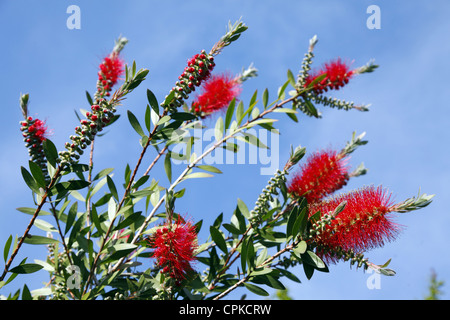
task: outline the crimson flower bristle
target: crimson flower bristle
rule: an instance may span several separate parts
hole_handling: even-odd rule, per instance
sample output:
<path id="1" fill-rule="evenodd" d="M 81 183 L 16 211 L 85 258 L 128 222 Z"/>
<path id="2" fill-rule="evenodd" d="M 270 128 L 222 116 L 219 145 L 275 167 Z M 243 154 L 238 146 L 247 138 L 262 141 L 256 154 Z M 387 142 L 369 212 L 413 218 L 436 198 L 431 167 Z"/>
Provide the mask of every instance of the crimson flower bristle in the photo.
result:
<path id="1" fill-rule="evenodd" d="M 39 119 L 35 119 L 34 123 L 32 124 L 28 127 L 28 131 L 32 137 L 36 139 L 40 142 L 46 141 L 47 137 L 47 127 L 45 123 L 46 122 Z"/>
<path id="2" fill-rule="evenodd" d="M 329 90 L 337 90 L 342 87 L 349 82 L 349 79 L 353 76 L 354 72 L 353 70 L 350 70 L 350 66 L 342 61 L 339 57 L 338 59 L 325 63 L 323 67 L 319 70 L 311 73 L 306 79 L 305 83 L 305 87 L 308 87 L 314 80 L 323 75 L 326 74 L 324 78 L 313 85 L 313 90 L 316 94 L 320 94 Z"/>
<path id="3" fill-rule="evenodd" d="M 315 241 L 318 246 L 318 253 L 322 255 L 325 260 L 335 262 L 336 257 L 332 253 L 340 250 L 358 252 L 363 252 L 373 248 L 383 246 L 386 241 L 394 240 L 401 229 L 399 225 L 393 222 L 390 213 L 393 211 L 390 197 L 384 188 L 371 186 L 333 197 L 314 204 L 309 208 L 310 216 L 320 210 L 321 215 L 333 213 L 337 206 L 346 200 L 346 206 L 316 238 Z"/>
<path id="4" fill-rule="evenodd" d="M 218 75 L 212 75 L 202 86 L 202 93 L 198 95 L 192 104 L 195 113 L 200 114 L 204 117 L 222 109 L 226 108 L 233 99 L 238 97 L 241 91 L 240 81 L 236 78 L 234 78 L 229 75 L 223 73 Z"/>
<path id="5" fill-rule="evenodd" d="M 118 81 L 120 76 L 124 73 L 124 63 L 117 52 L 112 52 L 109 56 L 105 57 L 101 64 L 99 66 L 100 70 L 98 74 L 99 75 L 98 90 L 101 91 L 104 95 L 108 95 L 107 94 Z"/>
<path id="6" fill-rule="evenodd" d="M 198 246 L 196 228 L 189 222 L 179 218 L 173 223 L 166 222 L 163 226 L 159 227 L 153 235 L 148 240 L 151 248 L 153 249 L 152 255 L 155 259 L 162 272 L 179 282 L 186 278 L 187 274 L 192 271 L 191 262 L 195 260 L 195 251 Z"/>
<path id="7" fill-rule="evenodd" d="M 346 158 L 341 156 L 335 150 L 325 150 L 321 151 L 318 151 L 309 156 L 306 162 L 302 167 L 300 172 L 294 176 L 288 187 L 288 191 L 293 195 L 300 197 L 305 197 L 309 205 L 318 201 L 329 195 L 346 185 L 347 181 L 349 180 L 348 167 L 346 163 Z"/>

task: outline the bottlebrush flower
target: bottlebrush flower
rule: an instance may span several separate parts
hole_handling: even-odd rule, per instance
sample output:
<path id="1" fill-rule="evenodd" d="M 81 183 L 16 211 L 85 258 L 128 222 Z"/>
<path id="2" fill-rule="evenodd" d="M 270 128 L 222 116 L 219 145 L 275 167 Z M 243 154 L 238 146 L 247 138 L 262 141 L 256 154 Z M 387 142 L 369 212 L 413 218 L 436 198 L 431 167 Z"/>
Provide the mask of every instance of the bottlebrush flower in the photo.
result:
<path id="1" fill-rule="evenodd" d="M 323 75 L 326 74 L 324 78 L 313 85 L 313 90 L 316 94 L 320 94 L 327 91 L 332 89 L 337 90 L 341 87 L 348 83 L 350 78 L 354 75 L 354 71 L 350 70 L 350 66 L 342 61 L 339 57 L 338 59 L 325 63 L 323 67 L 319 70 L 315 72 L 309 74 L 305 81 L 305 87 L 308 87 L 314 80 Z"/>
<path id="2" fill-rule="evenodd" d="M 289 193 L 299 197 L 305 197 L 309 205 L 318 201 L 331 194 L 345 185 L 349 179 L 348 167 L 346 163 L 346 158 L 337 152 L 332 150 L 325 150 L 321 151 L 318 151 L 309 156 L 306 162 L 302 167 L 300 173 L 294 176 L 288 187 Z"/>
<path id="3" fill-rule="evenodd" d="M 378 187 L 371 186 L 365 188 L 340 195 L 331 198 L 314 204 L 309 207 L 310 216 L 320 210 L 321 215 L 333 213 L 337 206 L 345 201 L 346 204 L 343 210 L 318 234 L 314 238 L 315 242 L 318 246 L 318 253 L 323 256 L 326 261 L 336 261 L 336 256 L 332 253 L 345 251 L 362 252 L 372 248 L 383 246 L 385 242 L 393 240 L 400 231 L 400 226 L 392 221 L 391 213 L 396 209 L 392 204 L 390 198 L 385 189 Z"/>
<path id="4" fill-rule="evenodd" d="M 196 98 L 192 104 L 194 111 L 204 117 L 222 109 L 228 107 L 229 103 L 241 93 L 241 83 L 238 78 L 234 78 L 226 74 L 212 75 L 203 85 L 202 88 L 203 92 L 199 95 Z"/>
<path id="5" fill-rule="evenodd" d="M 119 78 L 124 72 L 124 62 L 119 56 L 118 52 L 113 51 L 109 56 L 104 58 L 103 62 L 99 66 L 100 70 L 98 73 L 98 78 L 97 89 L 101 96 L 109 96 L 109 93 L 114 85 L 116 84 Z"/>
<path id="6" fill-rule="evenodd" d="M 60 151 L 58 161 L 62 164 L 77 163 L 87 146 L 91 144 L 98 132 L 102 131 L 105 126 L 113 120 L 116 111 L 115 104 L 107 100 L 106 97 L 110 96 L 110 92 L 121 76 L 124 72 L 124 63 L 119 54 L 129 40 L 122 37 L 117 40 L 114 48 L 110 54 L 104 58 L 102 62 L 99 66 L 97 85 L 97 91 L 94 96 L 91 107 L 91 112 L 86 112 L 85 119 L 80 120 L 80 125 L 75 128 L 75 134 L 70 136 L 71 141 L 65 143 L 66 150 Z"/>
<path id="7" fill-rule="evenodd" d="M 180 218 L 174 223 L 170 223 L 166 222 L 163 226 L 159 227 L 156 231 L 148 240 L 151 248 L 154 249 L 152 255 L 156 259 L 158 266 L 162 268 L 161 271 L 177 281 L 177 283 L 186 278 L 187 274 L 192 270 L 191 263 L 195 258 L 195 251 L 197 247 L 197 236 L 195 228 L 189 221 L 187 222 Z"/>
<path id="8" fill-rule="evenodd" d="M 32 161 L 40 166 L 45 176 L 47 177 L 47 173 L 46 160 L 43 150 L 42 144 L 47 138 L 50 133 L 46 125 L 45 121 L 38 119 L 34 119 L 31 117 L 27 117 L 22 121 L 20 122 L 21 126 L 21 130 L 27 147 Z"/>

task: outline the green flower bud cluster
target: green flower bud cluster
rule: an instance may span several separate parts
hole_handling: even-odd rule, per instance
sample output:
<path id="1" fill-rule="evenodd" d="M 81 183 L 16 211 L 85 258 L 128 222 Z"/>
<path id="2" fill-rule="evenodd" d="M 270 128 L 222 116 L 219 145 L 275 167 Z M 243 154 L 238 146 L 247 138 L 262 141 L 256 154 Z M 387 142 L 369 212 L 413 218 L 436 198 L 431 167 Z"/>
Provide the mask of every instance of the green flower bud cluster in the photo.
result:
<path id="1" fill-rule="evenodd" d="M 342 109 L 346 111 L 350 110 L 351 109 L 356 109 L 360 111 L 369 111 L 369 107 L 368 105 L 364 105 L 356 106 L 353 101 L 349 102 L 344 100 L 338 99 L 337 98 L 325 97 L 321 95 L 316 95 L 308 92 L 307 97 L 310 99 L 325 106 L 328 106 L 333 108 Z"/>
<path id="2" fill-rule="evenodd" d="M 298 76 L 296 85 L 296 89 L 298 90 L 303 89 L 309 72 L 311 69 L 312 60 L 314 57 L 313 49 L 318 40 L 316 36 L 315 36 L 311 39 L 310 40 L 310 44 L 308 52 L 306 53 L 303 59 L 301 69 Z"/>
<path id="3" fill-rule="evenodd" d="M 105 99 L 100 99 L 97 104 L 92 105 L 91 108 L 92 112 L 86 112 L 86 118 L 80 121 L 80 126 L 75 127 L 75 135 L 71 135 L 70 138 L 71 142 L 66 142 L 65 145 L 66 151 L 59 151 L 59 161 L 62 165 L 67 164 L 72 164 L 77 163 L 86 148 L 94 139 L 97 133 L 102 131 L 105 126 L 113 119 L 116 108 Z"/>
<path id="4" fill-rule="evenodd" d="M 279 194 L 277 189 L 285 188 L 286 180 L 286 176 L 288 175 L 288 171 L 286 169 L 282 171 L 278 169 L 275 174 L 269 181 L 268 185 L 263 189 L 256 202 L 254 209 L 250 211 L 250 220 L 254 221 L 258 221 L 262 216 L 265 213 L 270 209 L 269 201 L 274 201 L 273 195 L 277 196 Z"/>

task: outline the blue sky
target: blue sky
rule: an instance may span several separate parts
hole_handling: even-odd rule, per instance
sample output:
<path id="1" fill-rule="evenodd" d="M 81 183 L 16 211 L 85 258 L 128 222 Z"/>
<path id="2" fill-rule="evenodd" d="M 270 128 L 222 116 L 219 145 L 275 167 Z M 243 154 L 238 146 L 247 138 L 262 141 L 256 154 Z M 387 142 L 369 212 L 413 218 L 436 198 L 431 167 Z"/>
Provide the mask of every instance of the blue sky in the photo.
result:
<path id="1" fill-rule="evenodd" d="M 317 35 L 315 66 L 335 57 L 351 60 L 356 67 L 373 59 L 381 67 L 374 73 L 359 76 L 333 96 L 371 105 L 371 112 L 339 111 L 318 106 L 324 117 L 319 120 L 301 116 L 298 124 L 280 117 L 280 164 L 287 159 L 290 146 L 301 144 L 310 151 L 329 146 L 341 148 L 354 131 L 367 133 L 368 144 L 353 154 L 350 163 L 355 167 L 363 161 L 369 169 L 368 175 L 350 181 L 348 190 L 371 184 L 384 186 L 392 192 L 395 200 L 401 201 L 422 191 L 437 196 L 428 208 L 407 214 L 399 214 L 396 221 L 406 227 L 398 240 L 366 254 L 373 263 L 383 263 L 392 257 L 391 267 L 398 273 L 395 277 L 382 277 L 380 290 L 368 290 L 366 283 L 369 275 L 344 263 L 330 266 L 330 273 L 316 274 L 309 282 L 298 269 L 302 284 L 286 283 L 295 299 L 421 299 L 427 293 L 428 279 L 433 269 L 443 281 L 450 282 L 449 235 L 447 228 L 450 222 L 448 207 L 444 204 L 449 198 L 449 126 L 448 83 L 450 47 L 448 14 L 450 7 L 447 1 L 335 1 L 322 1 L 318 4 L 307 1 L 199 1 L 21 1 L 1 0 L 0 5 L 0 22 L 3 32 L 0 59 L 2 73 L 1 88 L 3 104 L 3 138 L 0 156 L 0 243 L 2 248 L 9 235 L 21 235 L 30 217 L 15 211 L 15 207 L 32 205 L 31 196 L 20 175 L 20 165 L 27 166 L 28 156 L 18 129 L 21 116 L 18 102 L 20 93 L 30 92 L 30 114 L 45 118 L 53 133 L 52 140 L 60 149 L 77 124 L 73 109 L 86 108 L 85 90 L 94 91 L 98 63 L 110 50 L 119 34 L 130 40 L 123 53 L 126 60 L 150 71 L 146 81 L 126 99 L 121 113 L 128 109 L 143 118 L 146 102 L 145 90 L 149 87 L 161 100 L 173 85 L 189 57 L 203 49 L 208 50 L 223 34 L 227 23 L 241 18 L 249 28 L 240 39 L 218 56 L 216 70 L 237 73 L 252 62 L 259 71 L 259 76 L 246 82 L 241 99 L 247 103 L 254 91 L 268 88 L 273 98 L 278 87 L 285 82 L 287 68 L 297 73 L 311 37 Z M 188 194 L 177 203 L 177 210 L 196 219 L 204 219 L 206 226 L 222 211 L 228 220 L 239 196 L 251 207 L 269 177 L 259 175 L 259 165 L 222 165 L 223 175 L 207 180 L 194 180 L 186 183 Z M 139 150 L 138 139 L 124 116 L 96 146 L 96 168 L 115 167 L 116 177 L 122 177 L 126 163 L 135 164 Z M 6 294 L 26 281 L 34 290 L 47 280 L 46 275 L 38 273 L 17 279 L 0 293 Z M 68 30 L 66 8 L 73 3 L 81 8 L 81 30 Z M 371 30 L 366 27 L 367 7 L 374 4 L 381 8 L 381 30 Z M 17 260 L 29 255 L 29 261 L 43 258 L 44 248 L 24 247 Z M 155 178 L 165 182 L 164 177 L 155 170 Z M 450 292 L 445 285 L 443 298 L 448 299 Z"/>

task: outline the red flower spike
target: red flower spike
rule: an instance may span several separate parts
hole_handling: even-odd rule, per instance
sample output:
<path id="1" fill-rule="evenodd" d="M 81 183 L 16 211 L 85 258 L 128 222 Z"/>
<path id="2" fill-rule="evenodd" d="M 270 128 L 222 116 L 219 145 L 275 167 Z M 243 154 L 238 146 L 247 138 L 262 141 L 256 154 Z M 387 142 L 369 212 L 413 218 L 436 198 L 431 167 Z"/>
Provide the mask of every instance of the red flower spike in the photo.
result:
<path id="1" fill-rule="evenodd" d="M 104 58 L 103 62 L 101 63 L 99 67 L 101 71 L 99 72 L 100 78 L 102 84 L 105 88 L 105 90 L 111 90 L 111 87 L 115 85 L 120 77 L 124 72 L 124 63 L 117 53 L 113 52 L 110 56 Z"/>
<path id="2" fill-rule="evenodd" d="M 218 75 L 214 75 L 204 82 L 202 88 L 202 92 L 195 100 L 192 104 L 196 113 L 201 113 L 205 116 L 226 108 L 233 99 L 238 97 L 241 92 L 241 88 L 240 83 L 237 79 L 225 74 Z"/>
<path id="3" fill-rule="evenodd" d="M 32 135 L 35 139 L 37 139 L 41 143 L 47 139 L 48 131 L 47 127 L 44 121 L 43 121 L 39 119 L 35 119 L 33 125 L 29 126 L 28 130 Z"/>
<path id="4" fill-rule="evenodd" d="M 305 83 L 305 87 L 307 87 L 317 78 L 325 74 L 326 74 L 325 78 L 318 82 L 314 84 L 313 90 L 316 94 L 320 94 L 329 89 L 332 90 L 337 90 L 341 87 L 348 83 L 350 78 L 354 75 L 354 70 L 350 70 L 350 66 L 342 61 L 339 57 L 338 59 L 332 61 L 324 64 L 324 66 L 318 71 L 311 73 L 306 79 Z"/>
<path id="5" fill-rule="evenodd" d="M 309 212 L 313 214 L 320 210 L 321 215 L 333 213 L 337 206 L 346 200 L 345 207 L 318 236 L 316 236 L 315 241 L 318 246 L 318 253 L 326 260 L 330 262 L 336 262 L 336 256 L 332 253 L 340 250 L 358 252 L 363 252 L 373 248 L 383 246 L 386 241 L 394 240 L 401 228 L 398 224 L 394 223 L 389 213 L 393 211 L 390 197 L 385 190 L 380 187 L 375 188 L 371 186 L 331 198 L 315 204 L 311 206 Z"/>
<path id="6" fill-rule="evenodd" d="M 193 269 L 190 264 L 195 258 L 194 254 L 197 247 L 197 236 L 195 228 L 192 224 L 179 218 L 176 222 L 171 224 L 167 222 L 152 235 L 148 240 L 151 248 L 153 248 L 153 257 L 157 259 L 157 264 L 161 267 L 163 272 L 167 274 L 178 282 L 186 278 L 187 274 Z"/>
<path id="7" fill-rule="evenodd" d="M 335 151 L 326 150 L 324 151 L 319 151 L 311 155 L 303 166 L 300 173 L 294 176 L 288 188 L 289 193 L 300 197 L 302 196 L 306 198 L 308 204 L 312 204 L 320 200 L 336 191 L 346 185 L 347 181 L 349 180 L 348 167 L 346 163 L 346 158 L 341 156 Z"/>

